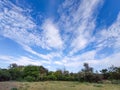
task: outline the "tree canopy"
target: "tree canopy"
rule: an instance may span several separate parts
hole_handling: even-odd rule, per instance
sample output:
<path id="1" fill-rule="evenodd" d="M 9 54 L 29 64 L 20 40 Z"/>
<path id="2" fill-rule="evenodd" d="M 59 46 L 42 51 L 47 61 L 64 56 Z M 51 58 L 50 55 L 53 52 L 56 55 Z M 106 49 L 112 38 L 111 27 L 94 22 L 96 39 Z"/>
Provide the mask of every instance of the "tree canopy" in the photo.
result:
<path id="1" fill-rule="evenodd" d="M 17 81 L 36 81 L 53 80 L 70 81 L 77 81 L 84 82 L 82 81 L 89 82 L 99 82 L 103 80 L 120 80 L 120 67 L 116 67 L 112 66 L 111 67 L 100 70 L 100 73 L 96 72 L 93 72 L 93 68 L 89 66 L 89 64 L 88 63 L 84 63 L 83 66 L 84 68 L 82 69 L 77 73 L 70 72 L 64 69 L 65 70 L 59 70 L 61 69 L 54 71 L 50 71 L 46 68 L 43 66 L 41 66 L 30 65 L 24 66 L 18 65 L 14 63 L 12 65 L 11 63 L 8 69 L 0 69 L 0 81 L 8 81 L 12 80 Z"/>

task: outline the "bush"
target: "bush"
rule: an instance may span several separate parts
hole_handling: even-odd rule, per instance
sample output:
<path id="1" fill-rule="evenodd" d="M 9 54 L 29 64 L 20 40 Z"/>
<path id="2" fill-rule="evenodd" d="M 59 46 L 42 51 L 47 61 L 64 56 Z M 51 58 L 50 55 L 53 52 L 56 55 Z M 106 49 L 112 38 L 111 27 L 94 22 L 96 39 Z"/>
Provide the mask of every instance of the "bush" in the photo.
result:
<path id="1" fill-rule="evenodd" d="M 31 76 L 28 76 L 24 78 L 26 81 L 30 82 L 35 81 L 35 78 Z"/>
<path id="2" fill-rule="evenodd" d="M 95 84 L 92 86 L 97 87 L 103 87 L 103 85 L 101 84 Z"/>
<path id="3" fill-rule="evenodd" d="M 48 77 L 46 76 L 40 76 L 39 79 L 40 81 L 44 81 L 48 80 Z"/>
<path id="4" fill-rule="evenodd" d="M 19 90 L 16 88 L 11 88 L 11 90 Z"/>
<path id="5" fill-rule="evenodd" d="M 47 76 L 48 80 L 57 80 L 56 76 L 54 75 L 49 75 Z"/>
<path id="6" fill-rule="evenodd" d="M 111 83 L 114 84 L 120 84 L 120 80 L 112 80 Z"/>

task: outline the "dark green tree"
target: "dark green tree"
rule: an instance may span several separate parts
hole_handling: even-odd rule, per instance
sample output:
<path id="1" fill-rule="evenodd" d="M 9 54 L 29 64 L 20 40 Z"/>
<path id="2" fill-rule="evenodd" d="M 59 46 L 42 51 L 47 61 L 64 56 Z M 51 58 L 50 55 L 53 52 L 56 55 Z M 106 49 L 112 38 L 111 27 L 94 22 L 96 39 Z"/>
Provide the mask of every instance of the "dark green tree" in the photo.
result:
<path id="1" fill-rule="evenodd" d="M 24 75 L 24 79 L 28 81 L 38 81 L 39 79 L 40 73 L 39 66 L 31 65 L 27 65 L 29 66 L 25 66 L 23 71 Z"/>
<path id="2" fill-rule="evenodd" d="M 40 79 L 41 81 L 46 80 L 47 80 L 48 71 L 45 67 L 41 66 L 39 67 Z"/>
<path id="3" fill-rule="evenodd" d="M 59 80 L 63 80 L 63 77 L 62 70 L 57 70 L 54 74 L 58 81 Z"/>
<path id="4" fill-rule="evenodd" d="M 82 69 L 82 74 L 84 78 L 84 81 L 91 82 L 92 82 L 93 74 L 93 68 L 89 66 L 89 64 L 88 63 L 84 63 L 83 67 L 84 65 L 84 69 Z"/>
<path id="5" fill-rule="evenodd" d="M 6 69 L 0 69 L 0 81 L 6 81 L 10 80 L 11 76 L 8 70 Z"/>
<path id="6" fill-rule="evenodd" d="M 103 77 L 104 80 L 108 79 L 110 75 L 109 74 L 107 69 L 102 69 L 100 72 L 102 73 Z"/>

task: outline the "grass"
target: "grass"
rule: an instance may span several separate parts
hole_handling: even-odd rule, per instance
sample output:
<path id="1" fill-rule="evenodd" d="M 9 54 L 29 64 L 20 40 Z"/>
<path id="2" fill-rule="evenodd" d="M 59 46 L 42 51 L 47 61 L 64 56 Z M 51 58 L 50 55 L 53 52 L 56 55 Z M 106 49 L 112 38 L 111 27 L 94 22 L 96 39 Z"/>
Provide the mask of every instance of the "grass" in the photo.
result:
<path id="1" fill-rule="evenodd" d="M 105 84 L 89 83 L 85 83 L 73 82 L 57 81 L 47 81 L 43 82 L 0 82 L 0 90 L 120 90 L 120 84 Z"/>

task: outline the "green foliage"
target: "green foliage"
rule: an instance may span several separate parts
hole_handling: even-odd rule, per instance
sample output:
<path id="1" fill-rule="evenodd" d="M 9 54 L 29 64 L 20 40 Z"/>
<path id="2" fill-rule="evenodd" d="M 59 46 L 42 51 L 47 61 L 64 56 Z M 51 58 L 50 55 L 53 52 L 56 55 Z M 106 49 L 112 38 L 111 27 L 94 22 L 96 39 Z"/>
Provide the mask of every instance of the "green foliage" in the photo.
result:
<path id="1" fill-rule="evenodd" d="M 112 80 L 111 83 L 114 84 L 120 84 L 120 80 Z"/>
<path id="2" fill-rule="evenodd" d="M 11 90 L 19 90 L 16 88 L 11 88 Z"/>
<path id="3" fill-rule="evenodd" d="M 6 81 L 10 80 L 11 76 L 8 70 L 6 69 L 0 69 L 0 81 Z"/>
<path id="4" fill-rule="evenodd" d="M 48 74 L 48 70 L 42 66 L 40 66 L 39 69 L 40 74 L 43 75 L 47 75 Z"/>
<path id="5" fill-rule="evenodd" d="M 35 81 L 35 78 L 31 76 L 27 76 L 23 79 L 29 82 Z"/>
<path id="6" fill-rule="evenodd" d="M 54 74 L 57 79 L 58 80 L 62 80 L 63 79 L 62 75 L 63 77 L 62 72 L 61 70 L 57 70 Z"/>
<path id="7" fill-rule="evenodd" d="M 39 80 L 40 73 L 39 70 L 39 66 L 28 65 L 30 66 L 25 66 L 23 72 L 24 73 L 23 76 L 26 80 L 26 77 L 29 81 L 29 79 L 35 81 Z"/>
<path id="8" fill-rule="evenodd" d="M 29 65 L 27 66 L 20 66 L 14 63 L 15 64 L 11 64 L 9 69 L 0 69 L 0 81 L 7 81 L 11 80 L 18 81 L 30 81 L 28 82 L 37 81 L 44 81 L 49 80 L 56 81 L 54 80 L 64 81 L 71 81 L 88 82 L 93 82 L 97 83 L 101 82 L 105 80 L 111 80 L 112 83 L 117 83 L 115 84 L 119 83 L 120 77 L 120 67 L 115 67 L 113 66 L 107 69 L 103 69 L 100 71 L 101 73 L 96 72 L 96 73 L 93 72 L 93 68 L 89 66 L 89 64 L 88 63 L 84 63 L 84 67 L 80 72 L 76 73 L 68 73 L 70 72 L 64 69 L 62 72 L 62 70 L 58 70 L 53 72 L 54 71 L 48 71 L 48 69 L 47 69 L 42 66 Z"/>
<path id="9" fill-rule="evenodd" d="M 48 75 L 47 78 L 49 80 L 57 80 L 57 77 L 54 75 Z"/>
<path id="10" fill-rule="evenodd" d="M 101 84 L 95 84 L 92 86 L 97 87 L 103 87 L 103 85 Z"/>
<path id="11" fill-rule="evenodd" d="M 9 72 L 11 76 L 11 80 L 20 80 L 18 79 L 22 78 L 23 72 L 17 67 L 13 68 L 11 68 L 10 67 Z"/>
<path id="12" fill-rule="evenodd" d="M 106 69 L 102 69 L 100 72 L 102 73 L 104 81 L 105 79 L 106 81 L 109 77 L 110 76 L 108 70 Z"/>

